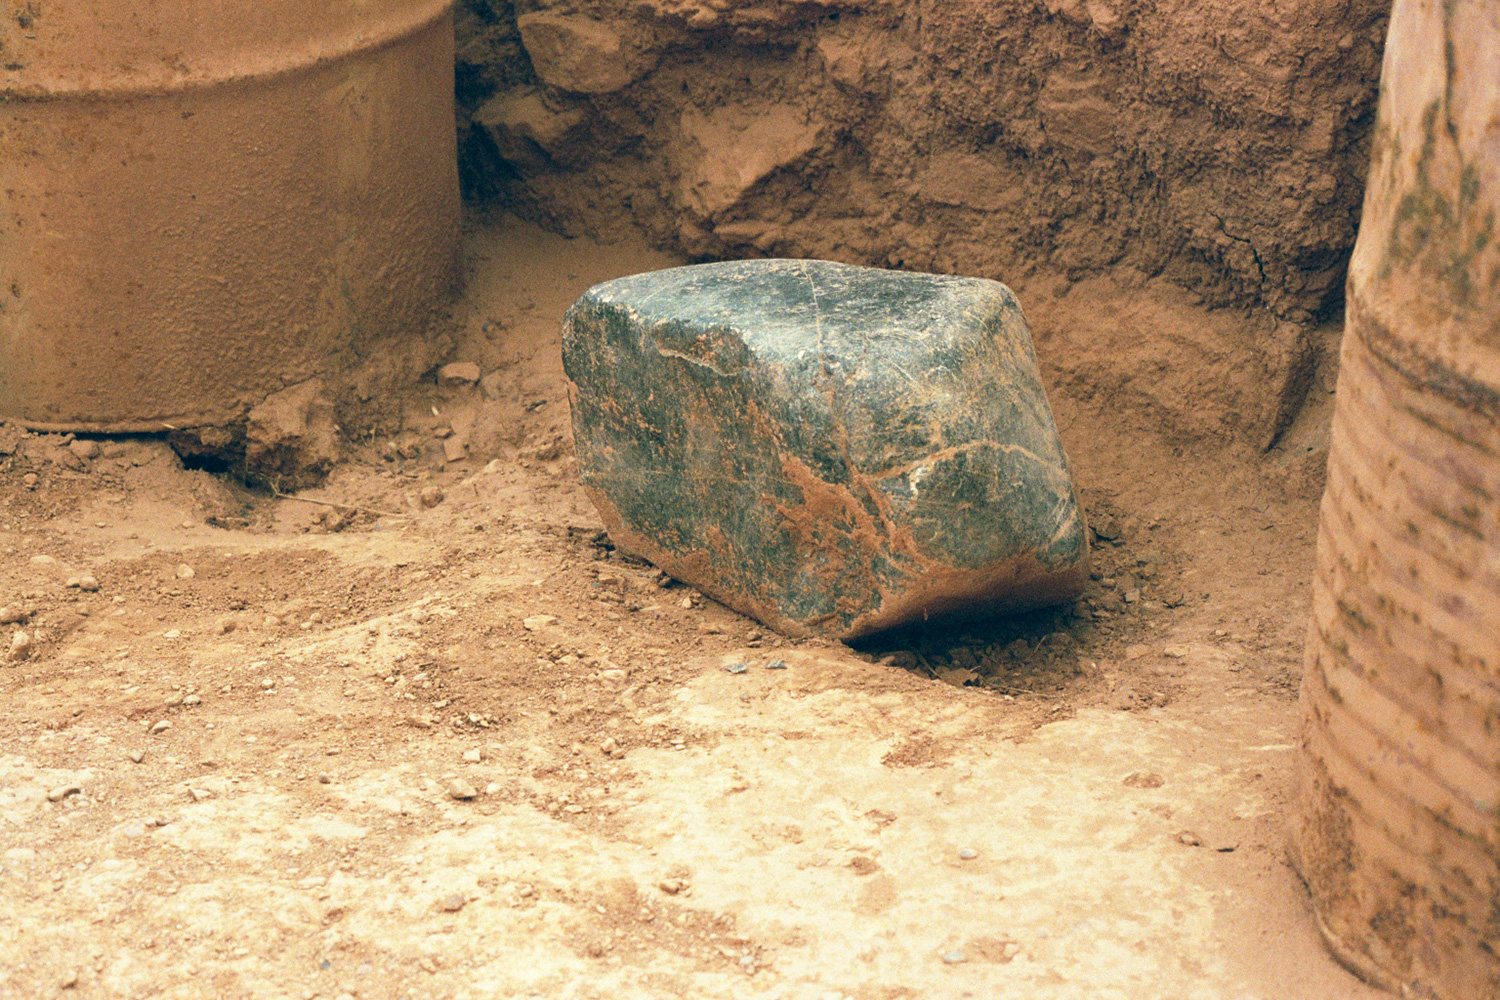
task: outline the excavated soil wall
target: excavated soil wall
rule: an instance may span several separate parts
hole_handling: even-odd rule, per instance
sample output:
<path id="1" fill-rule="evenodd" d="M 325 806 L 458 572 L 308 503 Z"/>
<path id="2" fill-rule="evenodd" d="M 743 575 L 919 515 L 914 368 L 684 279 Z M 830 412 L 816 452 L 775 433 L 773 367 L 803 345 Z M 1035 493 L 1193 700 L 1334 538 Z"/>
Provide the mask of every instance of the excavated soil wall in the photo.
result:
<path id="1" fill-rule="evenodd" d="M 814 256 L 865 264 L 980 275 L 1057 290 L 1104 275 L 1135 296 L 1246 310 L 1230 339 L 1197 352 L 1204 383 L 1248 367 L 1247 392 L 1294 397 L 1307 379 L 1307 330 L 1338 311 L 1360 205 L 1388 4 L 1380 0 L 1301 0 L 1275 5 L 1239 0 L 906 0 L 902 2 L 731 0 L 576 0 L 556 5 L 460 0 L 457 31 L 461 169 L 470 198 L 496 201 L 563 233 L 609 234 L 624 222 L 644 227 L 663 248 L 697 257 Z M 1230 432 L 1266 443 L 1285 425 L 1289 407 L 1274 403 L 1252 418 L 1225 417 Z M 1141 373 L 1102 363 L 1113 381 Z M 1098 353 L 1131 351 L 1106 335 Z"/>

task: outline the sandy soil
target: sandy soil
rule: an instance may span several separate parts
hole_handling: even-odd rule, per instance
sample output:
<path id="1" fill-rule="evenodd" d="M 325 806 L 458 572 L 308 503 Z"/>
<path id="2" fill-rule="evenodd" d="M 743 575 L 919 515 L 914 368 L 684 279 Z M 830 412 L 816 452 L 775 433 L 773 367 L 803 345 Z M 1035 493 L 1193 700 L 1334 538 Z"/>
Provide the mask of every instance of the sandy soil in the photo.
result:
<path id="1" fill-rule="evenodd" d="M 556 338 L 562 309 L 591 282 L 673 262 L 634 245 L 599 246 L 496 219 L 470 232 L 468 293 L 455 314 L 457 358 L 480 364 L 481 385 L 413 389 L 403 426 L 363 437 L 324 487 L 283 499 L 183 466 L 160 440 L 103 440 L 99 446 L 0 429 L 0 657 L 0 822 L 0 996 L 194 997 L 899 998 L 1367 998 L 1377 996 L 1326 957 L 1282 845 L 1330 371 L 1321 371 L 1311 404 L 1274 452 L 1249 455 L 1157 433 L 1164 420 L 1130 393 L 1070 395 L 1078 332 L 1140 294 L 1096 281 L 1074 289 L 1043 273 L 1020 287 L 1097 542 L 1095 582 L 1081 605 L 968 629 L 907 634 L 866 649 L 788 642 L 612 551 L 574 479 Z M 1167 344 L 1225 316 L 1136 307 L 1129 322 Z M 1217 388 L 1182 379 L 1181 412 Z"/>

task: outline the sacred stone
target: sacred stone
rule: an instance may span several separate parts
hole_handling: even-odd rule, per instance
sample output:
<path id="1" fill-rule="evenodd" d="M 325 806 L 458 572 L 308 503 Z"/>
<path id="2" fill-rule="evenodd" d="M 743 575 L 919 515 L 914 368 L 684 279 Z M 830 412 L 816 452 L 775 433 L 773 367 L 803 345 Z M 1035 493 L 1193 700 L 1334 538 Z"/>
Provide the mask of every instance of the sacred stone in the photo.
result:
<path id="1" fill-rule="evenodd" d="M 563 343 L 580 476 L 615 545 L 785 635 L 851 639 L 935 616 L 990 614 L 1076 598 L 1088 576 L 1086 533 L 1019 303 L 1009 288 L 991 280 L 887 271 L 813 260 L 758 260 L 697 265 L 626 277 L 596 285 L 575 302 L 564 319 Z"/>

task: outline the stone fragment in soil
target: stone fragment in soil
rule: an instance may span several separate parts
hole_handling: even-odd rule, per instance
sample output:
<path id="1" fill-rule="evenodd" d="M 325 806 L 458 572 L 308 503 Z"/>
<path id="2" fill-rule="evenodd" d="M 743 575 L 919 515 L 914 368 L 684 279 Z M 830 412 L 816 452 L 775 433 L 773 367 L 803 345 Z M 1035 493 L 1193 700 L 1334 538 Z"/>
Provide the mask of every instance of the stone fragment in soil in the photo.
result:
<path id="1" fill-rule="evenodd" d="M 480 380 L 481 374 L 478 364 L 471 361 L 460 361 L 443 365 L 438 371 L 437 378 L 439 385 L 448 388 L 455 388 L 476 383 Z"/>
<path id="2" fill-rule="evenodd" d="M 1088 578 L 1085 529 L 1019 304 L 1010 290 L 993 281 L 883 271 L 818 261 L 744 261 L 673 269 L 603 283 L 579 298 L 565 318 L 563 360 L 572 388 L 574 432 L 581 477 L 615 545 L 782 633 L 850 639 L 936 615 L 1018 609 L 1073 599 Z"/>
<path id="3" fill-rule="evenodd" d="M 6 656 L 9 661 L 18 662 L 26 659 L 33 653 L 34 643 L 30 635 L 25 630 L 18 630 L 12 636 Z"/>
<path id="4" fill-rule="evenodd" d="M 81 794 L 82 790 L 81 786 L 76 784 L 70 784 L 68 785 L 58 786 L 49 790 L 46 796 L 47 800 L 51 802 L 58 802 L 71 796 Z"/>
<path id="5" fill-rule="evenodd" d="M 474 786 L 462 779 L 455 778 L 449 780 L 446 785 L 447 795 L 456 800 L 470 800 L 476 797 L 478 793 Z"/>
<path id="6" fill-rule="evenodd" d="M 445 499 L 443 491 L 438 487 L 433 484 L 422 489 L 419 494 L 419 503 L 425 508 L 431 508 L 435 507 Z"/>
<path id="7" fill-rule="evenodd" d="M 245 435 L 245 462 L 247 474 L 280 490 L 300 489 L 321 482 L 340 457 L 339 436 L 333 403 L 326 394 L 321 379 L 314 378 L 290 387 L 269 397 L 249 412 Z"/>

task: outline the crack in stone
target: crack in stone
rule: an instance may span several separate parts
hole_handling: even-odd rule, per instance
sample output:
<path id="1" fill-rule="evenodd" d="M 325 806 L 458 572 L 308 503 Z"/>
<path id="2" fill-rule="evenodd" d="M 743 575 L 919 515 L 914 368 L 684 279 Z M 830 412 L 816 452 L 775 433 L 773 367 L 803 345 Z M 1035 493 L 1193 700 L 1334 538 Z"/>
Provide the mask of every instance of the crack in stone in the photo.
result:
<path id="1" fill-rule="evenodd" d="M 724 378 L 736 378 L 740 371 L 725 371 L 707 360 L 681 351 L 663 347 L 658 344 L 653 344 L 654 349 L 659 356 L 678 358 L 696 366 L 705 368 Z"/>

